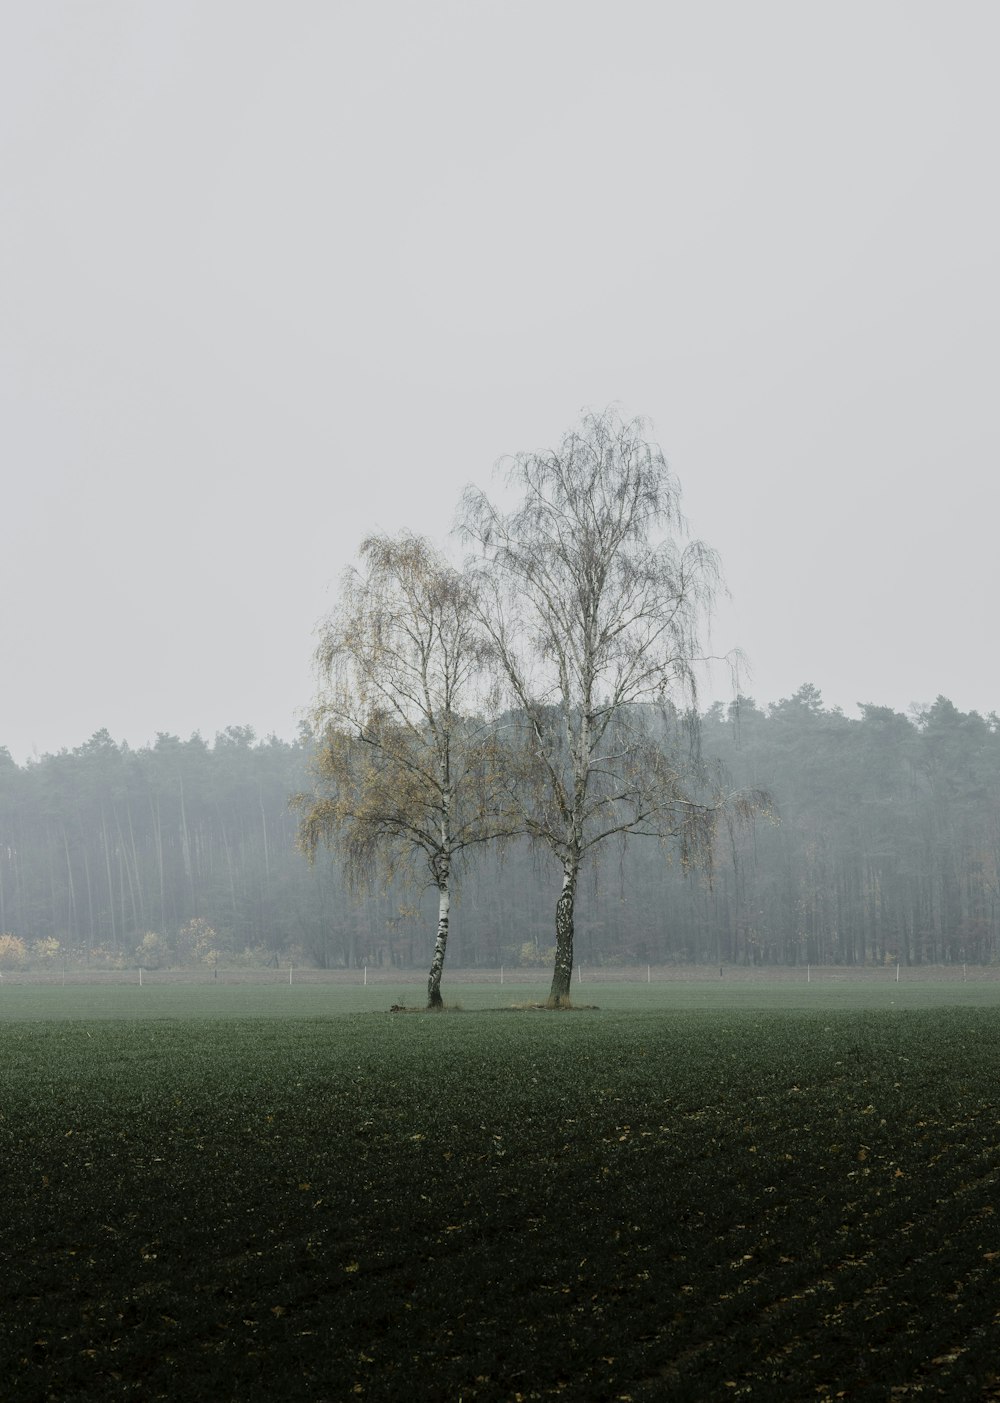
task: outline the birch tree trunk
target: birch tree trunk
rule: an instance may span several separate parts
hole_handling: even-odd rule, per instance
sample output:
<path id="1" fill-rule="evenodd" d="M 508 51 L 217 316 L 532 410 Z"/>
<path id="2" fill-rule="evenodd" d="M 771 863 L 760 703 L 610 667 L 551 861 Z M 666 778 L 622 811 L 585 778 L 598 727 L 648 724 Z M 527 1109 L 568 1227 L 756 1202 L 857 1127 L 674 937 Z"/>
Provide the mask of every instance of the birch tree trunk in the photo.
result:
<path id="1" fill-rule="evenodd" d="M 568 859 L 564 868 L 563 885 L 556 905 L 556 949 L 552 982 L 546 1007 L 557 1008 L 569 1003 L 574 953 L 574 916 L 575 894 L 579 863 L 577 859 Z"/>
<path id="2" fill-rule="evenodd" d="M 443 1002 L 440 988 L 449 930 L 450 902 L 450 891 L 449 878 L 446 873 L 439 881 L 439 912 L 436 938 L 433 957 L 428 980 L 428 1008 L 442 1008 Z"/>

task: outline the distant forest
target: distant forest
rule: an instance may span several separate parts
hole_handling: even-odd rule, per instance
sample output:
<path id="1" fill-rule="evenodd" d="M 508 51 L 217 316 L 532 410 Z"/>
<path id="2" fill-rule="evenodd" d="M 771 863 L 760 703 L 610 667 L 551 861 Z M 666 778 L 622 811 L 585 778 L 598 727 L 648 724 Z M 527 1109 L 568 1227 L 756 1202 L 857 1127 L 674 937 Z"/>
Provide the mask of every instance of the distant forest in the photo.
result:
<path id="1" fill-rule="evenodd" d="M 944 697 L 912 717 L 869 704 L 857 720 L 824 706 L 817 690 L 806 684 L 792 697 L 762 708 L 749 699 L 708 710 L 701 720 L 702 754 L 725 769 L 734 787 L 761 786 L 773 795 L 775 816 L 742 829 L 719 824 L 713 872 L 685 874 L 674 856 L 651 839 L 634 839 L 587 871 L 578 896 L 576 958 L 587 964 L 832 964 L 990 962 L 1000 958 L 1000 719 L 961 712 Z M 61 959 L 113 965 L 183 962 L 426 966 L 434 935 L 434 901 L 418 882 L 352 897 L 334 856 L 321 851 L 312 867 L 296 847 L 298 821 L 288 798 L 309 787 L 310 741 L 259 740 L 249 728 L 231 727 L 210 743 L 161 734 L 154 745 L 133 750 L 101 731 L 80 747 L 18 765 L 0 748 L 0 929 L 32 965 Z M 543 853 L 516 845 L 501 859 L 487 849 L 461 876 L 450 947 L 449 963 L 467 967 L 549 963 L 560 869 Z"/>

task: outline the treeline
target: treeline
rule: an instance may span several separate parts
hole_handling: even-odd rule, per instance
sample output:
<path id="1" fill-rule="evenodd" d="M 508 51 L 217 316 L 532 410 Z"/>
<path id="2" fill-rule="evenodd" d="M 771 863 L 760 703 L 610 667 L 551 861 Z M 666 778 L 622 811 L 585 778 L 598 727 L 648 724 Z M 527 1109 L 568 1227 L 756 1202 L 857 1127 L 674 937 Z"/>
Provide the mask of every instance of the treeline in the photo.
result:
<path id="1" fill-rule="evenodd" d="M 353 900 L 333 859 L 321 859 L 311 867 L 296 846 L 298 819 L 289 806 L 290 796 L 309 786 L 310 743 L 304 734 L 297 742 L 257 738 L 250 727 L 229 727 L 210 744 L 197 734 L 187 740 L 161 733 L 153 745 L 134 750 L 101 730 L 83 745 L 19 765 L 0 747 L 0 965 L 45 964 L 60 960 L 113 966 L 186 962 L 274 964 L 291 960 L 324 966 L 375 963 L 417 964 L 426 957 L 417 894 L 395 887 Z"/>
<path id="2" fill-rule="evenodd" d="M 723 766 L 734 787 L 762 787 L 773 795 L 775 818 L 759 817 L 752 827 L 718 826 L 713 873 L 684 873 L 677 859 L 650 838 L 607 851 L 582 873 L 577 909 L 576 957 L 584 964 L 699 962 L 728 964 L 990 962 L 1000 957 L 1000 721 L 959 711 L 943 697 L 919 716 L 866 705 L 858 720 L 824 707 L 818 691 L 807 685 L 790 698 L 762 708 L 750 700 L 710 709 L 700 723 L 704 757 Z M 19 766 L 0 749 L 0 931 L 9 935 L 8 960 L 132 964 L 142 959 L 233 961 L 426 966 L 434 929 L 432 894 L 397 883 L 366 898 L 351 898 L 334 856 L 321 852 L 312 868 L 295 846 L 298 821 L 288 797 L 309 787 L 309 739 L 290 743 L 234 727 L 209 742 L 161 735 L 152 746 L 132 750 L 101 731 L 84 745 Z M 460 876 L 449 959 L 455 965 L 549 964 L 560 872 L 544 852 L 515 845 L 501 861 L 489 849 Z"/>
<path id="3" fill-rule="evenodd" d="M 738 707 L 714 707 L 703 720 L 703 744 L 740 784 L 759 784 L 771 790 L 779 824 L 758 821 L 749 833 L 721 828 L 711 889 L 671 881 L 669 901 L 660 914 L 670 956 L 710 960 L 714 948 L 721 960 L 736 963 L 988 963 L 1000 958 L 1000 718 L 960 712 L 946 697 L 911 717 L 877 705 L 862 705 L 859 720 L 823 706 L 819 692 L 808 684 L 789 698 L 763 709 L 744 699 Z"/>
<path id="4" fill-rule="evenodd" d="M 295 823 L 287 808 L 287 794 L 302 772 L 302 747 L 272 739 L 259 743 L 250 729 L 232 727 L 208 745 L 197 734 L 187 741 L 161 734 L 154 745 L 136 750 L 115 743 L 104 730 L 76 749 L 45 756 L 20 768 L 0 751 L 0 928 L 33 945 L 52 939 L 73 958 L 132 962 L 144 935 L 155 932 L 174 944 L 178 931 L 193 918 L 208 921 L 228 954 L 254 949 L 265 959 L 302 935 L 300 927 L 315 919 L 321 902 L 294 853 Z"/>

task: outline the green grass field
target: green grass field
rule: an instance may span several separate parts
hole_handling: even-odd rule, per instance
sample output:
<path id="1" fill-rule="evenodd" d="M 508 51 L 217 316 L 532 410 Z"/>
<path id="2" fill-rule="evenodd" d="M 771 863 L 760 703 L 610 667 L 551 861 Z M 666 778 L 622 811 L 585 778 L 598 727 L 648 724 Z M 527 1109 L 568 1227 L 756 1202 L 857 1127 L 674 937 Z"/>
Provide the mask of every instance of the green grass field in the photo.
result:
<path id="1" fill-rule="evenodd" d="M 0 1024 L 16 1020 L 135 1020 L 170 1018 L 303 1018 L 386 1012 L 394 1003 L 418 1006 L 425 996 L 425 985 L 412 979 L 363 986 L 326 983 L 176 983 L 166 980 L 138 986 L 133 973 L 129 981 L 99 984 L 0 984 Z M 767 1010 L 787 1012 L 884 1010 L 890 1011 L 951 1006 L 1000 1008 L 1000 980 L 905 980 L 896 984 L 887 972 L 875 972 L 869 979 L 847 980 L 826 972 L 807 983 L 805 977 L 745 982 L 707 978 L 647 983 L 575 982 L 572 995 L 577 1005 L 597 1005 L 600 1013 L 641 1012 Z M 540 974 L 536 984 L 445 984 L 446 1003 L 466 1011 L 509 1009 L 512 1005 L 545 1000 L 550 981 Z"/>
<path id="2" fill-rule="evenodd" d="M 554 1013 L 494 1011 L 545 989 L 453 988 L 465 1011 L 438 1015 L 385 1013 L 413 988 L 117 986 L 0 987 L 0 1172 L 5 1215 L 0 1282 L 0 1399 L 286 1399 L 610 1400 L 1000 1398 L 1000 1220 L 1000 989 L 974 984 L 740 986 L 582 985 L 575 995 L 600 1009 Z"/>

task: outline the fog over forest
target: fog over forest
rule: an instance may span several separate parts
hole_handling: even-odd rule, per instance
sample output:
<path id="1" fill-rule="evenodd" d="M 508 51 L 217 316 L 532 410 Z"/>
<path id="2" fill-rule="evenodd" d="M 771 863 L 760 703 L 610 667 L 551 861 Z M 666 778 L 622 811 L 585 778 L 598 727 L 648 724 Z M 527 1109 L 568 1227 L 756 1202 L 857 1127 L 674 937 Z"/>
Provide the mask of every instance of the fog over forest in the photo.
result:
<path id="1" fill-rule="evenodd" d="M 771 704 L 715 705 L 701 717 L 704 759 L 724 765 L 736 785 L 764 785 L 774 797 L 775 820 L 761 817 L 748 829 L 719 827 L 712 875 L 684 872 L 654 840 L 634 838 L 623 853 L 616 846 L 585 871 L 577 903 L 577 956 L 584 965 L 687 961 L 730 964 L 994 961 L 1000 954 L 1000 720 L 958 710 L 944 697 L 910 717 L 871 703 L 856 720 L 825 706 L 815 687 L 804 685 L 792 696 Z M 288 962 L 329 967 L 370 965 L 425 966 L 433 939 L 433 905 L 429 891 L 397 881 L 361 900 L 349 895 L 336 857 L 322 852 L 311 868 L 296 846 L 297 819 L 288 797 L 308 784 L 309 740 L 258 739 L 249 728 L 230 727 L 212 742 L 161 734 L 154 745 L 133 750 L 102 731 L 80 746 L 18 766 L 0 749 L 0 929 L 24 943 L 23 962 L 38 970 L 65 958 L 97 967 Z M 487 850 L 463 872 L 453 917 L 449 964 L 474 967 L 551 963 L 552 918 L 559 887 L 558 866 L 517 845 L 502 861 Z"/>

